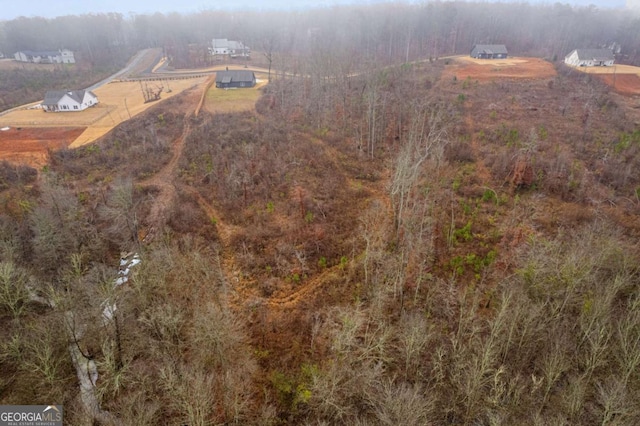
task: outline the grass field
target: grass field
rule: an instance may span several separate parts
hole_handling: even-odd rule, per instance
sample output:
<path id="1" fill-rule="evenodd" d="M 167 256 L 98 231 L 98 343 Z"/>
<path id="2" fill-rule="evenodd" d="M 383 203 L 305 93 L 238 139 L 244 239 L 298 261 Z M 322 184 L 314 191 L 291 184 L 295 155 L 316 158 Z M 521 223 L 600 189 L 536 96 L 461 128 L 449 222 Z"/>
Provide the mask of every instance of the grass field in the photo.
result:
<path id="1" fill-rule="evenodd" d="M 60 64 L 42 64 L 19 62 L 9 58 L 0 59 L 0 71 L 5 70 L 17 69 L 34 70 L 44 70 L 51 71 L 57 68 L 68 67 L 72 67 L 76 66 L 67 64 L 64 65 Z"/>
<path id="2" fill-rule="evenodd" d="M 205 109 L 212 113 L 244 111 L 254 109 L 256 102 L 260 96 L 260 88 L 267 84 L 267 76 L 260 73 L 256 73 L 256 77 L 258 81 L 254 88 L 230 89 L 227 90 L 216 88 L 214 84 L 209 90 L 206 96 L 204 105 Z"/>

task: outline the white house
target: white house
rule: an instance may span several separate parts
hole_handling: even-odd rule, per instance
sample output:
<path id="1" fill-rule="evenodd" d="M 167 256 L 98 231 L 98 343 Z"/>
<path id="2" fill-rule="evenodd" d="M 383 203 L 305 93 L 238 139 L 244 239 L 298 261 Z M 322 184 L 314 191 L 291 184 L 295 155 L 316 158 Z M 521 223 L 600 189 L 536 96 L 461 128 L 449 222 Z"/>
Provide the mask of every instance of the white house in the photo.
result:
<path id="1" fill-rule="evenodd" d="M 76 62 L 73 52 L 64 48 L 63 50 L 53 51 L 32 51 L 28 50 L 16 52 L 14 55 L 15 60 L 20 62 L 41 63 L 47 63 L 72 64 Z"/>
<path id="2" fill-rule="evenodd" d="M 610 66 L 614 65 L 615 58 L 613 52 L 609 49 L 575 49 L 569 54 L 564 59 L 565 64 L 576 67 Z"/>
<path id="3" fill-rule="evenodd" d="M 250 53 L 250 49 L 241 42 L 232 40 L 222 39 L 213 39 L 212 42 L 211 54 L 216 55 L 229 55 L 232 57 L 243 56 L 248 57 Z"/>
<path id="4" fill-rule="evenodd" d="M 44 101 L 42 103 L 42 107 L 45 112 L 60 112 L 81 111 L 97 104 L 98 104 L 98 99 L 94 93 L 88 90 L 77 90 L 73 91 L 50 91 L 46 93 Z"/>

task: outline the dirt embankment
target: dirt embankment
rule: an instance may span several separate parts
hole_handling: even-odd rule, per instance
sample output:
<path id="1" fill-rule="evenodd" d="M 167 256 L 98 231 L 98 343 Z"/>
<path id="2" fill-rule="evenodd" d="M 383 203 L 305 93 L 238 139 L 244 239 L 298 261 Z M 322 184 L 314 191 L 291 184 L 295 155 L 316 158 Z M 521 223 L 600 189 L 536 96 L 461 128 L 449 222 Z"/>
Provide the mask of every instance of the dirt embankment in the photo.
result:
<path id="1" fill-rule="evenodd" d="M 68 147 L 77 137 L 85 131 L 85 127 L 61 127 L 25 128 L 18 127 L 0 131 L 0 160 L 5 160 L 16 163 L 26 164 L 37 168 L 45 165 L 48 161 L 48 151 L 51 149 L 59 149 Z"/>
<path id="2" fill-rule="evenodd" d="M 636 74 L 598 74 L 598 77 L 617 92 L 626 95 L 640 95 L 640 76 Z"/>
<path id="3" fill-rule="evenodd" d="M 640 95 L 640 67 L 621 64 L 615 64 L 614 66 L 598 67 L 576 67 L 574 69 L 580 72 L 594 75 L 611 87 L 618 93 L 625 95 Z"/>

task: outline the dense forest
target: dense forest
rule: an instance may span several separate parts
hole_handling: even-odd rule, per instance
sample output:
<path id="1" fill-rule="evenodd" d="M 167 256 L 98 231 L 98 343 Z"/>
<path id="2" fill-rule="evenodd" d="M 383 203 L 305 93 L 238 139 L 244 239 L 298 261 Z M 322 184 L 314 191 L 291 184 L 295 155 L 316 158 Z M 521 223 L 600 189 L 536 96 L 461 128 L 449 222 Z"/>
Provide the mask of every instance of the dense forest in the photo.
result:
<path id="1" fill-rule="evenodd" d="M 595 7 L 573 7 L 563 3 L 532 5 L 527 3 L 449 2 L 434 1 L 414 4 L 399 2 L 368 5 L 336 6 L 296 12 L 225 11 L 207 10 L 191 15 L 170 14 L 134 15 L 127 17 L 116 13 L 61 17 L 53 19 L 24 17 L 0 23 L 0 51 L 9 54 L 19 50 L 39 50 L 65 48 L 80 52 L 93 62 L 101 63 L 126 48 L 162 47 L 187 52 L 190 44 L 208 45 L 212 38 L 227 38 L 242 41 L 254 50 L 302 55 L 320 49 L 354 55 L 360 60 L 380 61 L 393 63 L 452 54 L 468 53 L 472 45 L 478 43 L 505 43 L 514 54 L 551 58 L 562 57 L 577 47 L 600 47 L 616 42 L 621 46 L 623 57 L 633 63 L 639 62 L 640 18 L 623 10 L 608 10 Z"/>
<path id="2" fill-rule="evenodd" d="M 310 424 L 387 425 L 640 424 L 640 174 L 640 110 L 635 99 L 618 95 L 597 78 L 567 68 L 558 60 L 575 47 L 620 45 L 622 62 L 640 62 L 640 21 L 616 11 L 553 5 L 429 2 L 332 7 L 305 12 L 203 12 L 192 15 L 95 15 L 52 19 L 23 18 L 1 24 L 0 51 L 69 47 L 99 65 L 149 45 L 181 53 L 216 36 L 240 39 L 252 48 L 252 61 L 273 66 L 274 78 L 263 89 L 254 111 L 192 114 L 200 96 L 197 88 L 163 102 L 118 127 L 93 145 L 50 153 L 50 164 L 41 170 L 2 162 L 0 169 L 0 404 L 64 404 L 66 423 L 111 425 Z M 555 75 L 541 78 L 460 79 L 449 55 L 467 52 L 475 42 L 506 43 L 513 55 L 545 57 Z M 200 58 L 173 57 L 176 66 L 199 65 Z"/>

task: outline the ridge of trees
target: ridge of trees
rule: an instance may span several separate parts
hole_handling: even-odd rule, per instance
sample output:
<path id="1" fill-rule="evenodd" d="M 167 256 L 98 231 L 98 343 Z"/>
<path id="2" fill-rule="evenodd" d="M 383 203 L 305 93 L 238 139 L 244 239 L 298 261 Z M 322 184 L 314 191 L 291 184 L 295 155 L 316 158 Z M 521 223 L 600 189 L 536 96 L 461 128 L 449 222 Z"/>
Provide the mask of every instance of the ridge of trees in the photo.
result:
<path id="1" fill-rule="evenodd" d="M 175 13 L 125 16 L 118 13 L 61 16 L 53 19 L 22 17 L 0 23 L 0 50 L 7 55 L 19 50 L 37 50 L 65 48 L 80 52 L 91 63 L 103 65 L 117 57 L 117 51 L 154 47 L 168 48 L 183 63 L 190 51 L 189 45 L 198 44 L 206 46 L 199 55 L 207 55 L 206 48 L 212 38 L 219 37 L 241 40 L 256 51 L 301 54 L 317 49 L 328 49 L 348 52 L 352 55 L 380 63 L 391 63 L 468 52 L 475 43 L 505 43 L 513 54 L 537 56 L 548 58 L 561 58 L 575 48 L 604 46 L 616 42 L 621 46 L 623 58 L 633 64 L 639 61 L 640 19 L 621 10 L 600 9 L 593 7 L 573 7 L 562 3 L 534 5 L 526 3 L 426 2 L 418 4 L 395 2 L 370 5 L 337 6 L 291 12 L 244 11 L 232 12 L 211 10 L 185 15 Z"/>

